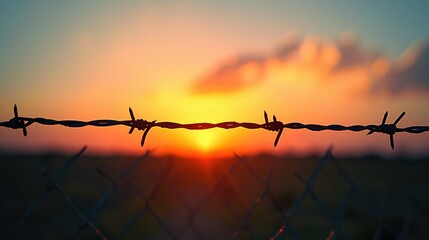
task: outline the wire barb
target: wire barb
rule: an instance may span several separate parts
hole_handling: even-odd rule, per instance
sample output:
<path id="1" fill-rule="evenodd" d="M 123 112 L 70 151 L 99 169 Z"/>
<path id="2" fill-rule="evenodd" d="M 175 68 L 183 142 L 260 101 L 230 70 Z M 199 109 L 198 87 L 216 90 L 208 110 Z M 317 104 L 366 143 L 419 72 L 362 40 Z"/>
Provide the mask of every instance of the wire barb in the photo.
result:
<path id="1" fill-rule="evenodd" d="M 273 117 L 273 122 L 269 122 L 268 120 L 268 116 L 266 112 L 267 111 L 264 111 L 264 115 L 265 123 L 263 127 L 263 128 L 267 130 L 272 131 L 278 132 L 278 133 L 274 142 L 274 147 L 276 147 L 285 126 L 284 125 L 280 120 L 279 122 L 274 114 Z"/>
<path id="2" fill-rule="evenodd" d="M 27 134 L 27 131 L 25 122 L 19 117 L 17 105 L 15 103 L 14 108 L 14 118 L 11 119 L 7 122 L 1 125 L 14 129 L 22 129 L 23 133 L 23 134 L 26 138 Z"/>
<path id="3" fill-rule="evenodd" d="M 141 146 L 143 147 L 145 140 L 150 129 L 155 126 L 156 120 L 151 122 L 141 119 L 135 119 L 133 111 L 130 106 L 129 109 L 129 111 L 131 119 L 131 124 L 130 122 L 131 127 L 129 131 L 129 134 L 133 134 L 132 133 L 136 127 L 139 130 L 144 131 L 141 141 Z"/>
<path id="4" fill-rule="evenodd" d="M 388 112 L 387 110 L 383 117 L 383 119 L 381 125 L 377 126 L 376 126 L 367 133 L 367 135 L 373 134 L 374 132 L 378 132 L 382 133 L 387 134 L 389 135 L 390 143 L 391 148 L 394 149 L 394 135 L 397 131 L 398 133 L 398 128 L 396 126 L 403 117 L 405 114 L 405 112 L 402 112 L 394 122 L 393 124 L 386 124 L 387 116 L 388 116 Z"/>

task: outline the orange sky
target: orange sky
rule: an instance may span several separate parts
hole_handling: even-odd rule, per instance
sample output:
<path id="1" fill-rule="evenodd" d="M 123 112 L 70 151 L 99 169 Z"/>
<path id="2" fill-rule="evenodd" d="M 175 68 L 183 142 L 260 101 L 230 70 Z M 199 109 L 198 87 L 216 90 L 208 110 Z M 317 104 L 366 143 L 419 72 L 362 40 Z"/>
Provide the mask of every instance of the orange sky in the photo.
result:
<path id="1" fill-rule="evenodd" d="M 185 123 L 234 121 L 243 122 L 263 122 L 263 111 L 276 115 L 280 121 L 328 124 L 378 124 L 387 109 L 390 113 L 390 122 L 403 111 L 408 112 L 400 125 L 428 125 L 429 121 L 427 71 L 424 70 L 429 58 L 429 45 L 423 40 L 427 33 L 421 33 L 422 40 L 411 35 L 408 44 L 400 49 L 393 45 L 386 44 L 385 48 L 395 50 L 394 54 L 384 51 L 383 42 L 377 42 L 360 29 L 338 27 L 336 33 L 314 34 L 291 30 L 299 27 L 284 27 L 273 33 L 265 32 L 265 22 L 255 23 L 254 29 L 234 28 L 241 26 L 240 19 L 216 18 L 195 6 L 185 5 L 165 10 L 155 7 L 150 12 L 135 8 L 93 10 L 94 16 L 85 15 L 81 21 L 59 19 L 59 23 L 39 23 L 40 30 L 44 26 L 52 28 L 31 45 L 23 42 L 31 54 L 19 56 L 10 52 L 11 57 L 0 62 L 2 82 L 0 113 L 1 122 L 11 118 L 13 104 L 17 103 L 22 116 L 85 120 L 100 119 L 128 119 L 128 107 L 132 107 L 137 118 Z M 365 133 L 311 132 L 300 130 L 286 130 L 276 150 L 272 147 L 276 133 L 259 130 L 235 129 L 231 130 L 215 129 L 203 131 L 169 130 L 156 128 L 150 131 L 145 148 L 157 148 L 157 153 L 193 156 L 229 156 L 233 150 L 241 154 L 251 154 L 266 151 L 280 153 L 288 151 L 304 153 L 334 145 L 338 151 L 360 153 L 368 151 L 391 153 L 386 135 L 365 137 Z M 126 127 L 69 129 L 62 127 L 30 126 L 28 138 L 23 138 L 18 130 L 0 129 L 0 146 L 2 150 L 15 149 L 26 151 L 57 149 L 73 151 L 85 144 L 94 152 L 113 153 L 136 153 L 143 152 L 139 145 L 141 133 L 129 135 Z M 429 135 L 418 135 L 401 134 L 396 137 L 397 152 L 424 152 Z M 243 19 L 251 20 L 251 13 L 241 13 Z M 326 29 L 315 24 L 313 29 Z M 366 44 L 366 38 L 372 39 L 370 44 Z"/>

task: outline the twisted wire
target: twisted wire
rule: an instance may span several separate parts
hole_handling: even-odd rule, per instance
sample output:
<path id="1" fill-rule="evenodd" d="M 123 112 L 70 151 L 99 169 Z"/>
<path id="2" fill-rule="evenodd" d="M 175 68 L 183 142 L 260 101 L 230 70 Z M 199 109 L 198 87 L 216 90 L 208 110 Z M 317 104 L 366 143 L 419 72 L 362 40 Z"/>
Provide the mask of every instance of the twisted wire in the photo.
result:
<path id="1" fill-rule="evenodd" d="M 29 117 L 19 117 L 16 104 L 14 108 L 14 117 L 8 121 L 0 122 L 0 127 L 4 127 L 14 129 L 22 129 L 24 136 L 27 136 L 27 127 L 35 123 L 43 125 L 59 125 L 74 128 L 87 127 L 85 126 L 106 127 L 122 125 L 130 128 L 129 135 L 136 129 L 144 132 L 141 141 L 142 147 L 150 130 L 155 127 L 161 128 L 172 129 L 202 130 L 215 128 L 228 129 L 238 128 L 253 129 L 264 129 L 270 131 L 278 132 L 274 142 L 274 147 L 276 147 L 284 129 L 303 129 L 311 131 L 350 131 L 354 132 L 369 131 L 367 135 L 377 132 L 390 135 L 390 144 L 393 150 L 394 148 L 393 136 L 397 133 L 402 132 L 417 134 L 423 133 L 429 131 L 429 126 L 412 126 L 401 128 L 396 126 L 405 114 L 405 111 L 397 118 L 393 124 L 386 124 L 388 112 L 385 113 L 381 124 L 377 125 L 373 124 L 369 125 L 356 125 L 346 126 L 338 124 L 323 125 L 319 124 L 307 124 L 296 122 L 285 123 L 278 121 L 275 115 L 273 115 L 273 120 L 269 122 L 267 113 L 264 112 L 265 123 L 242 122 L 230 121 L 215 123 L 209 123 L 205 122 L 197 123 L 188 123 L 184 124 L 180 123 L 164 121 L 165 122 L 149 121 L 142 119 L 136 119 L 131 108 L 129 108 L 131 120 L 114 120 L 106 119 L 86 121 L 74 120 L 59 120 L 37 117 L 33 118 Z"/>

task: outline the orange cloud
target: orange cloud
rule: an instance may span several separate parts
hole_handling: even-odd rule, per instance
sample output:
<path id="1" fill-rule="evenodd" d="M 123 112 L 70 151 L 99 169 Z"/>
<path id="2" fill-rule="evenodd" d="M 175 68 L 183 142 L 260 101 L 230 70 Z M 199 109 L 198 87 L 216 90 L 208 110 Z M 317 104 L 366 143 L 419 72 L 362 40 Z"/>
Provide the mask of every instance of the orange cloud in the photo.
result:
<path id="1" fill-rule="evenodd" d="M 355 81 L 363 81 L 355 85 L 366 86 L 363 90 L 367 93 L 374 93 L 383 90 L 393 94 L 414 89 L 429 90 L 429 44 L 413 44 L 398 60 L 389 58 L 379 50 L 365 48 L 352 33 L 345 33 L 337 41 L 331 41 L 318 38 L 314 36 L 308 36 L 304 38 L 290 37 L 271 53 L 261 54 L 245 54 L 225 61 L 215 68 L 198 79 L 193 87 L 194 93 L 206 93 L 239 91 L 273 79 L 271 72 L 288 72 L 289 76 L 293 75 L 297 78 L 304 77 L 309 74 L 318 81 L 323 82 L 336 80 L 340 82 L 342 78 L 348 78 L 348 73 L 359 72 L 359 77 L 354 77 Z M 297 72 L 292 75 L 292 71 Z"/>
<path id="2" fill-rule="evenodd" d="M 263 79 L 265 67 L 265 57 L 254 55 L 256 56 L 249 56 L 251 55 L 229 60 L 213 71 L 210 72 L 200 79 L 198 81 L 194 87 L 195 91 L 203 93 L 212 92 L 223 92 L 234 91 L 257 83 Z"/>

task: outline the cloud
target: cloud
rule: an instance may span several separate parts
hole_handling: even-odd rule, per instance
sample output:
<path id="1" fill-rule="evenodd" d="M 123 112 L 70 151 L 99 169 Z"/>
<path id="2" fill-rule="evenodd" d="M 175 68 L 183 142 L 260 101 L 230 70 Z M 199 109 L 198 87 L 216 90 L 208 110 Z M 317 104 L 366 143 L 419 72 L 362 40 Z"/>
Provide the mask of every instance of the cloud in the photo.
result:
<path id="1" fill-rule="evenodd" d="M 351 33 L 344 33 L 335 45 L 338 49 L 340 56 L 340 60 L 336 66 L 335 65 L 335 70 L 340 71 L 358 65 L 369 66 L 382 56 L 382 54 L 380 51 L 372 50 L 365 50 L 358 42 L 355 36 Z"/>
<path id="2" fill-rule="evenodd" d="M 397 62 L 392 66 L 390 70 L 383 79 L 374 85 L 373 91 L 379 91 L 383 90 L 396 95 L 397 94 L 405 93 L 411 91 L 429 92 L 429 42 L 418 42 L 413 44 L 402 54 Z"/>
<path id="3" fill-rule="evenodd" d="M 368 49 L 363 46 L 352 33 L 345 33 L 337 40 L 331 41 L 312 36 L 299 38 L 295 35 L 289 35 L 274 51 L 264 54 L 244 54 L 240 56 L 228 59 L 198 79 L 193 87 L 194 93 L 213 93 L 238 91 L 264 83 L 273 79 L 271 72 L 281 69 L 287 71 L 293 68 L 295 80 L 305 76 L 310 71 L 314 76 L 315 81 L 326 82 L 335 79 L 348 78 L 349 74 L 359 72 L 359 77 L 349 77 L 357 81 L 363 81 L 362 85 L 366 86 L 366 91 L 375 94 L 386 90 L 390 94 L 396 94 L 415 89 L 429 91 L 429 44 L 415 43 L 403 54 L 397 59 L 392 59 L 386 56 L 382 51 L 375 49 Z M 277 75 L 273 78 L 287 78 Z"/>
<path id="4" fill-rule="evenodd" d="M 209 92 L 222 92 L 235 91 L 257 83 L 263 79 L 265 69 L 264 65 L 265 57 L 256 55 L 248 55 L 237 58 L 233 58 L 223 63 L 221 66 L 210 72 L 203 77 L 199 79 L 194 87 L 195 91 L 204 93 Z"/>

